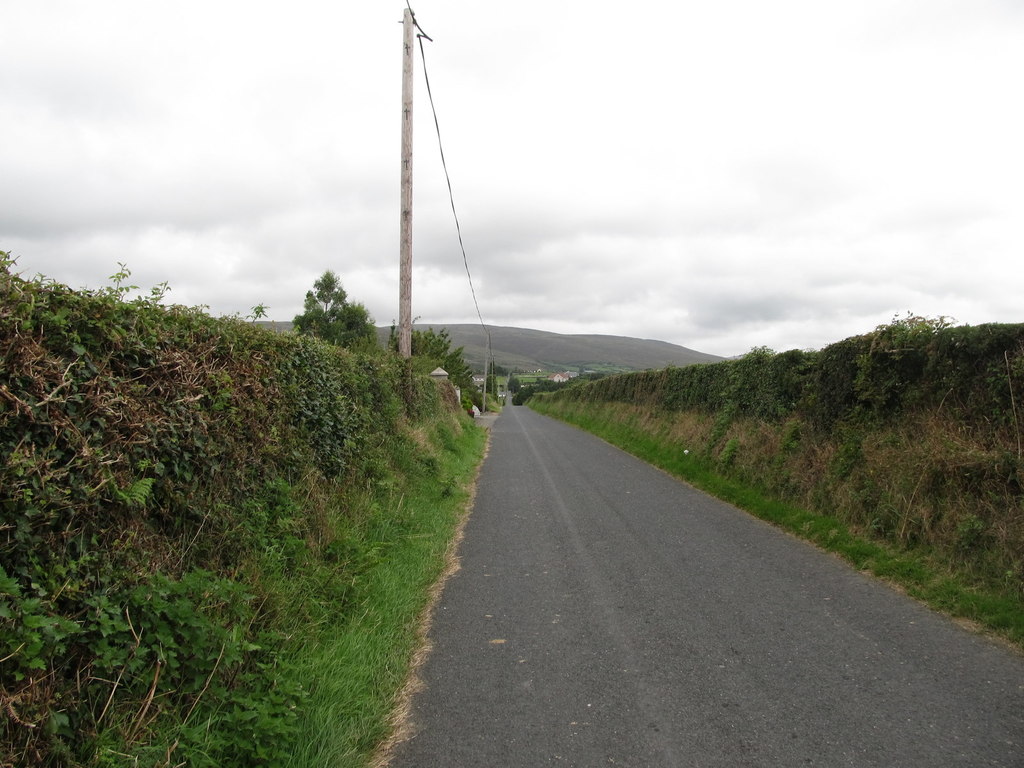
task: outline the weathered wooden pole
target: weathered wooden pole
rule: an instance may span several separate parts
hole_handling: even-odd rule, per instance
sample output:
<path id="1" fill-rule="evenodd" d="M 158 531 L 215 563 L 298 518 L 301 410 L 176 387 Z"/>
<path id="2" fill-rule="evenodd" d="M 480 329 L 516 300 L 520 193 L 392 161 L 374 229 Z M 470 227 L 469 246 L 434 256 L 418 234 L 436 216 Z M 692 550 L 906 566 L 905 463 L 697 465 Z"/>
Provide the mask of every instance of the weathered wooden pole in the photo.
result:
<path id="1" fill-rule="evenodd" d="M 398 338 L 399 355 L 406 359 L 411 358 L 412 321 L 411 292 L 412 288 L 412 172 L 413 120 L 413 60 L 414 22 L 411 10 L 407 7 L 404 12 L 403 24 L 402 115 L 400 251 L 399 321 Z"/>

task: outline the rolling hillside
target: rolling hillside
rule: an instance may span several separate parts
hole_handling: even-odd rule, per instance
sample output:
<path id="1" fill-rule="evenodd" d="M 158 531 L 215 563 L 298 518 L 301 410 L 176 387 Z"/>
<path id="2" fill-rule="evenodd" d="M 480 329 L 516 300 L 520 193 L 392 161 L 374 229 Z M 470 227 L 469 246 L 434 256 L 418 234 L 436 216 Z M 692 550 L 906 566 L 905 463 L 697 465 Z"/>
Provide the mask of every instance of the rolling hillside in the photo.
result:
<path id="1" fill-rule="evenodd" d="M 600 370 L 638 370 L 716 361 L 723 358 L 666 342 L 608 335 L 569 335 L 524 328 L 489 326 L 493 359 L 497 365 L 514 370 L 576 370 L 580 368 Z M 455 347 L 463 347 L 466 360 L 476 370 L 481 370 L 486 348 L 486 336 L 481 326 L 472 324 L 418 325 L 417 329 L 446 328 Z M 377 329 L 383 339 L 387 339 L 390 328 Z"/>
<path id="2" fill-rule="evenodd" d="M 577 370 L 581 368 L 606 371 L 641 370 L 719 361 L 723 358 L 662 341 L 596 334 L 571 335 L 514 327 L 489 326 L 493 359 L 496 364 L 511 370 L 528 371 L 537 369 L 550 370 Z M 479 324 L 416 324 L 416 330 L 424 330 L 432 327 L 436 330 L 447 329 L 454 347 L 463 347 L 466 360 L 476 370 L 482 370 L 486 349 L 486 335 Z M 286 333 L 293 328 L 290 322 L 263 321 L 258 324 Z M 386 344 L 391 327 L 378 327 L 378 338 Z"/>

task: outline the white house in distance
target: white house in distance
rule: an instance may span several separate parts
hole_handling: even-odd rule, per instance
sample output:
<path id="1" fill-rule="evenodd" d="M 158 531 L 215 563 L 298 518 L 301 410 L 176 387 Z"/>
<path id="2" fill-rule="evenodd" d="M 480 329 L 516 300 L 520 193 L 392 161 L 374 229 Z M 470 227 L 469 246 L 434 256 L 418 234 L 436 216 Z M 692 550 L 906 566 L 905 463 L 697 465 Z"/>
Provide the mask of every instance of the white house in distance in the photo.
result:
<path id="1" fill-rule="evenodd" d="M 578 373 L 566 371 L 567 372 L 561 372 L 555 373 L 548 377 L 549 380 L 558 383 L 565 383 L 578 376 Z"/>

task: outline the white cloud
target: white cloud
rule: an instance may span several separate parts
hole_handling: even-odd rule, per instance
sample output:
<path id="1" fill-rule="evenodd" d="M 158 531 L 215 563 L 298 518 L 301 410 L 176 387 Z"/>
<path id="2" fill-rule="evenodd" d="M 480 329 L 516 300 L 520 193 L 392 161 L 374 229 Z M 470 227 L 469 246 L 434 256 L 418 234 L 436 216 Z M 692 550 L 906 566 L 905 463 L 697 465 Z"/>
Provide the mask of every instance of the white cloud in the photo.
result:
<path id="1" fill-rule="evenodd" d="M 1016 94 L 1024 61 L 1024 11 L 1014 2 L 883 0 L 841 5 L 806 0 L 697 2 L 555 3 L 528 0 L 504 8 L 465 0 L 420 0 L 415 10 L 434 42 L 425 47 L 471 270 L 485 320 L 497 324 L 660 338 L 726 356 L 764 345 L 779 349 L 821 346 L 910 311 L 974 322 L 1020 320 L 1024 156 L 1024 108 Z M 316 276 L 330 267 L 382 325 L 396 316 L 401 5 L 249 2 L 146 4 L 107 0 L 87 5 L 66 1 L 0 7 L 7 65 L 0 73 L 0 248 L 15 252 L 23 269 L 76 285 L 99 285 L 125 261 L 139 284 L 171 283 L 170 299 L 229 314 L 268 304 L 274 318 L 291 319 Z M 475 321 L 417 57 L 414 255 L 414 314 L 429 322 Z"/>

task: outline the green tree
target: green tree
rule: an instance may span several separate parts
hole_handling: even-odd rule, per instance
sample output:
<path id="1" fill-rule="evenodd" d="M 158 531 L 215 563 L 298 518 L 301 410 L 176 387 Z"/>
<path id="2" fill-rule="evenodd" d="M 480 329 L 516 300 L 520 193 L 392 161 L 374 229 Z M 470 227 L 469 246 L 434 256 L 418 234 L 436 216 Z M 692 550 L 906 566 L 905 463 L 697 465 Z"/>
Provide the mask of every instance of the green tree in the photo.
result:
<path id="1" fill-rule="evenodd" d="M 465 360 L 463 354 L 463 347 L 451 348 L 451 340 L 447 330 L 443 328 L 439 331 L 429 328 L 425 330 L 413 329 L 411 342 L 412 354 L 415 367 L 420 373 L 428 373 L 439 366 L 448 373 L 449 380 L 466 393 L 473 391 L 472 370 Z M 390 348 L 398 351 L 397 330 L 393 325 L 389 343 Z"/>
<path id="2" fill-rule="evenodd" d="M 337 345 L 349 348 L 362 348 L 371 346 L 375 342 L 376 330 L 368 310 L 362 304 L 350 302 L 337 274 L 328 269 L 314 284 L 314 288 L 306 294 L 303 313 L 295 317 L 293 321 L 295 328 L 299 333 L 316 336 Z"/>

